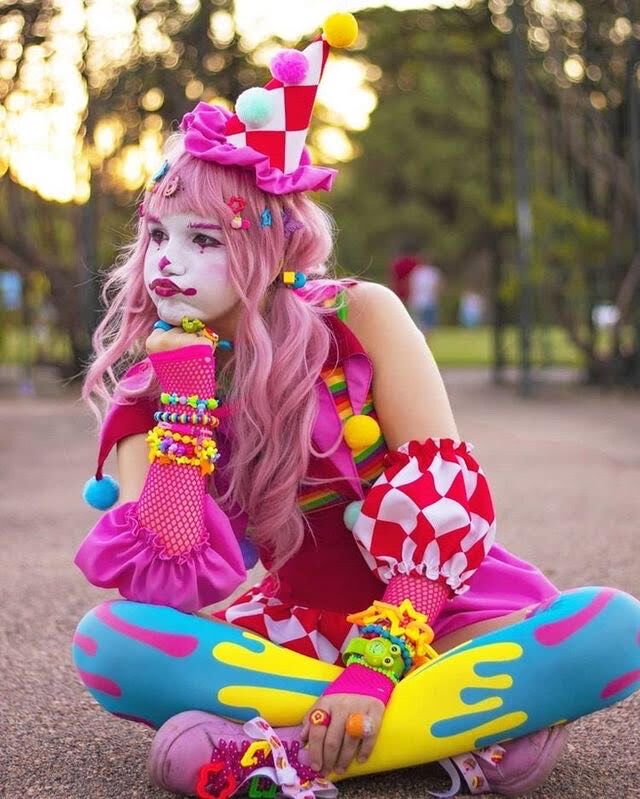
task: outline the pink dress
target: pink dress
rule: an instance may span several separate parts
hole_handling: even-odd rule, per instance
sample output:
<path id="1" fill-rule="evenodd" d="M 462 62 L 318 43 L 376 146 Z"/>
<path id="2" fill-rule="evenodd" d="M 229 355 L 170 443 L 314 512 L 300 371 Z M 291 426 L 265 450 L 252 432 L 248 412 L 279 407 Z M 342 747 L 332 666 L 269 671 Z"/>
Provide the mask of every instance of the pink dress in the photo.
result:
<path id="1" fill-rule="evenodd" d="M 311 457 L 308 476 L 322 478 L 321 487 L 301 485 L 297 503 L 310 524 L 314 535 L 306 535 L 301 548 L 279 571 L 279 587 L 269 575 L 224 609 L 207 614 L 250 630 L 286 647 L 327 662 L 341 664 L 341 653 L 350 639 L 358 634 L 357 628 L 345 620 L 346 615 L 363 610 L 383 595 L 386 585 L 368 567 L 343 519 L 347 504 L 360 500 L 383 471 L 387 448 L 382 435 L 368 449 L 353 452 L 342 439 L 338 449 L 328 458 Z M 494 543 L 470 581 L 468 591 L 449 600 L 434 624 L 436 639 L 457 629 L 487 619 L 498 617 L 558 595 L 558 589 L 534 566 Z M 372 398 L 373 364 L 352 331 L 335 316 L 325 317 L 336 338 L 317 382 L 319 412 L 312 436 L 315 451 L 326 452 L 339 439 L 344 421 L 355 414 L 366 414 L 377 420 Z M 113 406 L 102 430 L 102 456 L 122 437 L 151 429 L 155 404 L 146 399 L 133 406 Z M 219 495 L 227 485 L 225 470 L 232 442 L 231 421 L 227 416 L 217 430 L 218 447 L 222 456 L 214 471 L 215 493 Z M 247 517 L 241 515 L 231 521 L 237 535 L 242 538 Z M 257 554 L 268 569 L 270 553 L 261 551 Z M 252 565 L 250 552 L 247 566 Z"/>

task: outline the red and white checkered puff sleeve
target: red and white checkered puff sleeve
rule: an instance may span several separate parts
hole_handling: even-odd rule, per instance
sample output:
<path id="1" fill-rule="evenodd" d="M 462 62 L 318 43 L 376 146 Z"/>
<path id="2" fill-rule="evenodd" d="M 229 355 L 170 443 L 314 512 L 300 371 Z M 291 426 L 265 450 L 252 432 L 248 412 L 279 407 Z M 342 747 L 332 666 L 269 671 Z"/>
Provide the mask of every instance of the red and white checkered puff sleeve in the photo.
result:
<path id="1" fill-rule="evenodd" d="M 422 442 L 413 440 L 388 453 L 385 458 L 386 468 L 368 492 L 353 527 L 353 535 L 368 565 L 381 580 L 388 584 L 397 576 L 422 577 L 447 585 L 449 595 L 465 593 L 469 589 L 468 581 L 478 568 L 495 540 L 495 514 L 487 479 L 471 453 L 473 446 L 467 443 L 445 438 L 439 439 L 430 438 Z"/>

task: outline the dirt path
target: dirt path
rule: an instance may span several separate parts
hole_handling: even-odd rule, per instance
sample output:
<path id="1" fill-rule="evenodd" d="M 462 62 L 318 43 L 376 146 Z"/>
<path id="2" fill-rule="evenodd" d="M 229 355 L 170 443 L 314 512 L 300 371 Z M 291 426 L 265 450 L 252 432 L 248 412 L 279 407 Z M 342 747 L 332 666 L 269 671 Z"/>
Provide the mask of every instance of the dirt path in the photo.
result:
<path id="1" fill-rule="evenodd" d="M 71 561 L 77 547 L 98 516 L 81 502 L 80 491 L 95 464 L 95 438 L 85 432 L 91 423 L 74 396 L 43 400 L 0 400 L 2 431 L 0 598 L 0 680 L 1 712 L 0 798 L 93 799 L 169 798 L 146 782 L 145 766 L 152 730 L 106 715 L 84 689 L 71 663 L 70 646 L 76 624 L 88 609 L 114 594 L 90 587 Z M 476 445 L 477 456 L 491 482 L 498 514 L 500 543 L 526 559 L 534 561 L 561 589 L 589 584 L 611 585 L 640 596 L 639 496 L 640 474 L 640 403 L 637 398 L 609 396 L 556 385 L 531 402 L 517 399 L 511 389 L 496 390 L 478 373 L 453 372 L 446 376 L 461 434 Z M 640 797 L 639 694 L 614 708 L 574 724 L 571 746 L 544 787 L 532 796 L 571 799 Z M 345 798 L 422 797 L 444 785 L 430 766 L 341 785 L 341 793 Z M 19 405 L 20 420 L 13 418 Z"/>

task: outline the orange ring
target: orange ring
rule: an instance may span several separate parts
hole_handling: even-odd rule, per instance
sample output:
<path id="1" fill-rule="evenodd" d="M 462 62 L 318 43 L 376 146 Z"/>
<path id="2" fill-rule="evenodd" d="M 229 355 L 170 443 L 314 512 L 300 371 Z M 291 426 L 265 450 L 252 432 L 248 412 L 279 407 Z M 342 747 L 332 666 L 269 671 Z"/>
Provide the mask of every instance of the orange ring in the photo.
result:
<path id="1" fill-rule="evenodd" d="M 345 727 L 347 734 L 351 737 L 358 739 L 364 738 L 372 733 L 372 723 L 370 718 L 361 713 L 355 713 L 348 716 Z"/>

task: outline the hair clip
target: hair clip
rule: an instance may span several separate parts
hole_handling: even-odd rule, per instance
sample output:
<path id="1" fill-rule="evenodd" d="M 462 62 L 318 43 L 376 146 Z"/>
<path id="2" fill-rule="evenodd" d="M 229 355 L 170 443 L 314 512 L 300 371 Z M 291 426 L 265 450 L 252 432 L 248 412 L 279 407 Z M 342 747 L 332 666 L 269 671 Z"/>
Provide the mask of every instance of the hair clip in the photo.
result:
<path id="1" fill-rule="evenodd" d="M 295 271 L 283 271 L 281 274 L 281 280 L 284 285 L 291 288 L 296 289 L 302 288 L 307 283 L 307 277 L 303 272 Z"/>
<path id="2" fill-rule="evenodd" d="M 293 218 L 291 211 L 287 208 L 282 210 L 282 215 L 285 238 L 289 239 L 295 231 L 304 227 L 302 223 Z"/>
<path id="3" fill-rule="evenodd" d="M 146 187 L 147 191 L 154 192 L 158 184 L 164 177 L 168 173 L 170 166 L 168 160 L 165 160 L 161 167 L 158 169 L 149 182 Z"/>
<path id="4" fill-rule="evenodd" d="M 174 175 L 169 178 L 163 192 L 164 196 L 168 198 L 171 197 L 181 190 L 183 186 L 181 179 L 179 175 Z"/>
<path id="5" fill-rule="evenodd" d="M 250 220 L 242 218 L 241 213 L 246 206 L 246 202 L 244 198 L 240 196 L 232 196 L 226 203 L 231 209 L 234 214 L 230 224 L 233 229 L 248 229 L 250 226 Z"/>
<path id="6" fill-rule="evenodd" d="M 265 208 L 261 213 L 260 219 L 260 223 L 261 227 L 272 227 L 272 216 L 271 212 L 269 208 Z"/>

